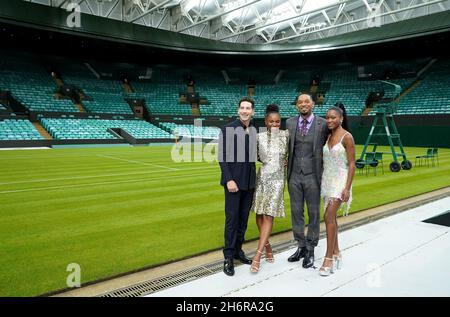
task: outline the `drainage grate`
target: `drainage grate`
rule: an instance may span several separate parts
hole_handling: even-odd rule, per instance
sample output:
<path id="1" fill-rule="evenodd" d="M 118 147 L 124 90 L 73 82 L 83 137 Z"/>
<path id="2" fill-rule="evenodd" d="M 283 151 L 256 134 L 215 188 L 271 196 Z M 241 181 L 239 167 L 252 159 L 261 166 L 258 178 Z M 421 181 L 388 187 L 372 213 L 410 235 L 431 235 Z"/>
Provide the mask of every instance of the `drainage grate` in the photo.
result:
<path id="1" fill-rule="evenodd" d="M 98 297 L 136 297 L 148 295 L 157 292 L 195 280 L 204 277 L 223 271 L 223 261 L 221 260 L 214 262 L 208 264 L 192 268 L 184 271 L 176 272 L 166 276 L 161 277 L 123 288 L 100 295 Z M 287 242 L 272 246 L 274 253 L 279 253 L 291 248 L 297 244 L 294 242 Z M 249 253 L 249 257 L 255 255 Z"/>
<path id="2" fill-rule="evenodd" d="M 100 295 L 98 297 L 137 297 L 150 294 L 204 277 L 217 273 L 222 271 L 223 265 L 223 261 L 221 260 L 201 266 L 178 272 L 134 285 Z M 339 226 L 341 232 L 398 213 L 424 204 L 438 199 L 448 197 L 447 192 L 440 195 L 417 202 L 412 203 L 399 208 L 392 209 L 385 212 L 358 220 L 353 221 Z M 297 243 L 294 240 L 272 245 L 273 253 L 280 253 L 296 247 Z M 326 235 L 325 231 L 320 233 L 319 239 L 323 239 Z M 253 257 L 255 252 L 247 254 L 249 257 Z M 443 215 L 448 220 L 448 213 Z"/>
<path id="3" fill-rule="evenodd" d="M 138 297 L 148 295 L 157 292 L 186 283 L 190 282 L 194 280 L 214 274 L 222 271 L 223 267 L 223 260 L 214 262 L 193 268 L 184 271 L 176 272 L 166 276 L 161 277 L 130 286 L 100 295 L 98 297 Z M 297 242 L 293 240 L 272 245 L 273 253 L 280 253 L 293 248 L 297 247 Z M 252 257 L 254 256 L 255 252 L 247 253 L 247 256 Z M 325 232 L 321 232 L 320 237 L 321 238 L 325 237 Z M 341 231 L 350 228 L 340 228 Z"/>
<path id="4" fill-rule="evenodd" d="M 179 285 L 185 283 L 213 274 L 222 270 L 223 261 L 220 261 L 197 267 L 184 271 L 178 272 L 134 285 L 113 291 L 99 296 L 100 297 L 137 297 L 146 295 Z"/>

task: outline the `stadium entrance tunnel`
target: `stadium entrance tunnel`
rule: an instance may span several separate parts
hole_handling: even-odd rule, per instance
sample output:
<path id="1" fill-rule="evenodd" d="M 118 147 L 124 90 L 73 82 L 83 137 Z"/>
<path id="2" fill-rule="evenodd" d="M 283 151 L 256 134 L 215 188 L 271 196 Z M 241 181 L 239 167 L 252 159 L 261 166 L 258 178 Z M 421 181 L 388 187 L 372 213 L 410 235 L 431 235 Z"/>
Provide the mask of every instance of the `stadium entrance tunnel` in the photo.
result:
<path id="1" fill-rule="evenodd" d="M 137 139 L 135 138 L 124 130 L 125 129 L 119 128 L 108 128 L 107 131 L 114 136 L 119 139 L 123 139 L 124 140 L 130 144 L 134 144 L 133 145 L 138 143 Z"/>

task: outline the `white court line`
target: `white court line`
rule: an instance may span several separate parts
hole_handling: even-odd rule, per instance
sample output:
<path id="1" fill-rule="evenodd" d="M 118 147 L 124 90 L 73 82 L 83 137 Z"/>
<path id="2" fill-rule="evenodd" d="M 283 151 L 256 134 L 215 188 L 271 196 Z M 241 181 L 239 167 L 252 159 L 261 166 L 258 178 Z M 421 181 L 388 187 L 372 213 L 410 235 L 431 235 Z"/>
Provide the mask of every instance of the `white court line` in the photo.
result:
<path id="1" fill-rule="evenodd" d="M 60 153 L 50 152 L 50 151 L 43 154 L 41 154 L 45 152 L 38 152 L 38 157 L 35 157 L 41 159 L 47 158 L 45 159 L 58 158 L 69 158 L 88 157 L 92 157 L 98 155 L 95 153 L 87 153 L 83 154 L 77 153 Z M 31 155 L 9 155 L 11 156 L 6 156 L 0 157 L 0 161 L 2 159 L 8 160 L 9 159 L 15 158 L 22 159 L 20 158 L 29 159 Z M 116 153 L 97 154 L 100 155 L 109 155 L 124 154 L 118 152 Z M 140 154 L 142 152 L 133 152 L 133 154 L 136 153 Z M 160 153 L 163 154 L 165 153 Z"/>
<path id="2" fill-rule="evenodd" d="M 63 158 L 72 158 L 87 157 L 91 157 L 94 155 L 90 154 L 78 154 L 74 153 L 58 154 L 46 152 L 46 154 L 51 154 L 49 155 L 41 155 L 41 152 L 37 157 L 33 157 L 33 158 L 40 159 Z M 16 155 L 12 156 L 8 156 L 0 157 L 0 160 L 5 159 L 5 160 L 14 159 L 22 159 L 22 158 L 26 159 L 30 159 L 31 155 Z"/>
<path id="3" fill-rule="evenodd" d="M 19 190 L 0 191 L 0 194 L 17 193 L 22 192 L 39 191 L 44 190 L 61 189 L 70 188 L 83 187 L 87 187 L 101 185 L 115 184 L 128 183 L 143 181 L 148 182 L 158 181 L 162 179 L 166 180 L 171 179 L 184 178 L 194 176 L 204 176 L 206 173 L 197 173 L 199 174 L 194 174 L 175 176 L 170 177 L 166 176 L 162 177 L 149 179 L 147 178 L 136 179 L 123 181 L 99 182 L 97 183 L 77 184 L 78 185 L 57 186 L 36 188 L 23 189 Z M 219 179 L 217 179 L 217 184 L 219 184 Z"/>
<path id="4" fill-rule="evenodd" d="M 31 147 L 29 148 L 0 148 L 0 151 L 17 150 L 34 150 L 51 149 L 48 147 Z"/>
<path id="5" fill-rule="evenodd" d="M 103 174 L 99 175 L 84 176 L 72 177 L 57 178 L 49 179 L 37 179 L 24 181 L 6 182 L 0 183 L 0 186 L 7 185 L 17 184 L 34 183 L 54 181 L 75 180 L 80 179 L 101 178 L 102 177 L 127 176 L 136 175 L 141 175 L 157 173 L 168 173 L 164 170 L 156 170 L 154 171 L 143 172 L 129 173 Z M 202 170 L 216 168 L 219 170 L 219 165 L 210 166 L 193 168 L 181 168 L 176 171 L 178 172 L 189 171 Z"/>
<path id="6" fill-rule="evenodd" d="M 167 169 L 172 170 L 178 171 L 180 169 L 174 168 L 172 168 L 160 165 L 149 163 L 142 162 L 140 161 L 136 161 L 132 160 L 124 159 L 119 158 L 106 155 L 96 155 L 97 157 L 101 157 L 113 159 L 123 161 L 132 163 L 136 163 L 149 166 L 155 166 Z"/>

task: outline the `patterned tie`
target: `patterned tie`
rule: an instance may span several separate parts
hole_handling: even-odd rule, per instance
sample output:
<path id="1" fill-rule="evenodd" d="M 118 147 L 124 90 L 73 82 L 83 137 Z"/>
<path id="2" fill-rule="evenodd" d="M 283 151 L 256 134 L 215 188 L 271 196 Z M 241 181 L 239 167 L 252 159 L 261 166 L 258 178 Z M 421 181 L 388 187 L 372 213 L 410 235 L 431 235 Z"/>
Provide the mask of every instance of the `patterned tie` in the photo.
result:
<path id="1" fill-rule="evenodd" d="M 303 118 L 300 130 L 301 136 L 306 136 L 307 132 L 307 127 L 308 121 L 304 119 Z"/>

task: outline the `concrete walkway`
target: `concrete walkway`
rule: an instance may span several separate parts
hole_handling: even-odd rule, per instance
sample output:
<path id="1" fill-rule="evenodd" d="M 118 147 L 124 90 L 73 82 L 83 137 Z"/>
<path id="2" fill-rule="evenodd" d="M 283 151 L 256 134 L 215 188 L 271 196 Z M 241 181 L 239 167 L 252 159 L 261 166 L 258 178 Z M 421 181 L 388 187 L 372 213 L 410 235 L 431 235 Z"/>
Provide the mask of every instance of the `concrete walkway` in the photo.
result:
<path id="1" fill-rule="evenodd" d="M 428 204 L 345 231 L 338 237 L 344 262 L 342 269 L 327 277 L 323 277 L 318 274 L 326 248 L 326 241 L 322 239 L 315 251 L 316 255 L 315 268 L 303 269 L 299 263 L 288 263 L 287 258 L 296 250 L 296 247 L 276 255 L 276 263 L 261 262 L 261 269 L 256 275 L 249 272 L 249 266 L 237 267 L 235 276 L 231 278 L 220 272 L 213 275 L 148 295 L 160 297 L 301 297 L 344 296 L 360 297 L 371 296 L 446 296 L 450 296 L 450 271 L 450 227 L 422 222 L 427 219 L 450 211 L 450 196 Z"/>
<path id="2" fill-rule="evenodd" d="M 450 286 L 441 283 L 441 288 L 427 289 L 442 278 L 450 264 L 449 235 L 450 228 L 421 222 L 425 219 L 450 210 L 450 187 L 363 211 L 339 219 L 340 232 L 340 244 L 343 249 L 345 268 L 332 276 L 323 279 L 317 275 L 325 250 L 325 240 L 320 241 L 316 251 L 316 269 L 303 270 L 299 264 L 287 262 L 287 257 L 296 249 L 291 232 L 275 235 L 270 239 L 275 251 L 276 262 L 272 264 L 263 261 L 260 273 L 251 275 L 248 264 L 236 266 L 236 276 L 230 278 L 221 272 L 167 289 L 153 293 L 149 296 L 326 296 L 354 295 L 359 296 L 377 295 L 396 296 L 411 295 L 424 296 L 433 294 L 450 296 Z M 217 250 L 209 253 L 104 281 L 55 295 L 56 296 L 100 296 L 114 291 L 175 274 L 210 263 L 219 263 L 223 260 L 222 250 Z M 254 252 L 257 241 L 252 241 L 245 244 L 243 248 L 251 256 Z M 279 245 L 291 246 L 285 251 L 276 253 Z M 321 223 L 321 238 L 323 239 L 326 227 Z M 421 278 L 419 280 L 406 278 L 412 274 Z M 397 283 L 406 287 L 396 288 L 392 285 Z M 367 290 L 363 293 L 359 292 L 362 288 Z M 403 268 L 409 269 L 402 273 Z M 442 254 L 448 254 L 443 259 Z M 450 281 L 450 275 L 445 277 Z"/>

